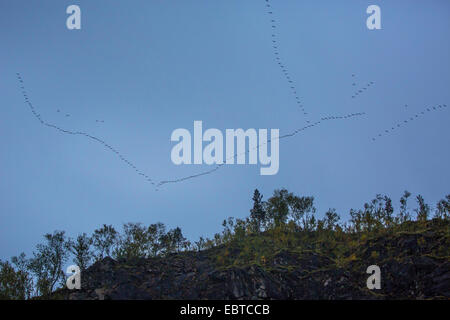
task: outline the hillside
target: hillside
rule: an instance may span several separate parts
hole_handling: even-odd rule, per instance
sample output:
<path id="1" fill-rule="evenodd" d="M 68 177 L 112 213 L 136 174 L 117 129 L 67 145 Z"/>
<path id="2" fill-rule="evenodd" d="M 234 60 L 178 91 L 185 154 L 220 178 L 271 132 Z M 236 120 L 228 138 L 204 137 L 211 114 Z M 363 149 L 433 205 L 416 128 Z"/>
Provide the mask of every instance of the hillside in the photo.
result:
<path id="1" fill-rule="evenodd" d="M 312 196 L 298 196 L 285 189 L 276 189 L 268 199 L 263 201 L 263 195 L 255 188 L 252 198 L 253 204 L 248 217 L 225 219 L 222 224 L 223 229 L 210 238 L 200 237 L 197 241 L 186 239 L 180 227 L 168 228 L 161 222 L 145 225 L 141 223 L 124 222 L 121 233 L 114 226 L 105 224 L 91 234 L 81 233 L 75 238 L 67 237 L 64 231 L 58 230 L 44 235 L 44 242 L 37 244 L 30 259 L 23 253 L 6 261 L 0 261 L 0 300 L 49 299 L 450 299 L 450 193 L 434 205 L 428 205 L 420 194 L 415 197 L 417 206 L 413 209 L 408 202 L 411 192 L 405 191 L 396 210 L 390 197 L 379 194 L 360 209 L 351 209 L 345 221 L 340 221 L 340 215 L 332 207 L 323 214 L 318 214 Z M 73 263 L 81 273 L 81 290 L 70 291 L 66 286 L 67 273 L 64 267 Z"/>
<path id="2" fill-rule="evenodd" d="M 186 251 L 153 258 L 120 259 L 116 260 L 108 257 L 95 263 L 82 273 L 82 289 L 71 291 L 67 289 L 57 290 L 52 297 L 56 299 L 283 299 L 450 299 L 450 224 L 448 220 L 434 219 L 423 223 L 413 221 L 405 223 L 396 231 L 382 232 L 373 236 L 369 234 L 321 236 L 319 231 L 303 232 L 289 230 L 287 226 L 276 234 L 268 232 L 248 235 L 238 241 L 234 240 L 227 244 L 200 251 Z M 368 290 L 365 281 L 370 275 L 366 273 L 367 267 L 375 264 L 381 268 L 381 290 Z"/>

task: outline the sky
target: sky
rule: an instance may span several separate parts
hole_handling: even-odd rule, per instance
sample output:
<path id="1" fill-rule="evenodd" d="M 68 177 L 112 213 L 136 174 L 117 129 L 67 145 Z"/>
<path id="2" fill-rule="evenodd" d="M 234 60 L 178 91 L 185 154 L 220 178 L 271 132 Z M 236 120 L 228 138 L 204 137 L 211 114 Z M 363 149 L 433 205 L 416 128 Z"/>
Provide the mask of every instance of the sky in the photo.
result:
<path id="1" fill-rule="evenodd" d="M 179 226 L 190 240 L 220 232 L 222 220 L 228 217 L 244 218 L 249 214 L 253 189 L 258 188 L 267 200 L 276 188 L 286 188 L 297 195 L 314 196 L 318 218 L 329 208 L 335 208 L 343 220 L 348 219 L 350 208 L 360 208 L 378 193 L 392 196 L 396 209 L 403 190 L 422 195 L 432 205 L 450 192 L 449 156 L 450 82 L 450 2 L 444 0 L 418 1 L 324 1 L 269 0 L 270 8 L 264 0 L 201 1 L 197 0 L 148 1 L 2 0 L 0 8 L 0 259 L 6 259 L 23 251 L 29 255 L 45 233 L 63 229 L 71 238 L 82 232 L 90 233 L 103 224 L 111 224 L 119 230 L 125 222 L 164 223 L 170 228 Z M 171 180 L 197 174 L 214 167 L 206 165 L 174 165 L 171 160 L 171 133 L 179 127 L 193 132 L 194 120 L 203 120 L 203 129 L 279 129 L 281 136 L 325 117 L 364 113 L 347 119 L 325 121 L 294 136 L 279 141 L 279 172 L 275 175 L 260 175 L 260 165 L 228 165 L 210 174 L 156 188 L 101 143 L 82 135 L 70 135 L 41 124 L 25 102 L 16 73 L 20 73 L 29 99 L 42 119 L 63 129 L 84 132 L 105 142 L 155 181 Z M 374 4 L 381 8 L 381 30 L 368 30 L 366 7 Z M 81 30 L 68 30 L 66 7 L 77 4 L 81 10 Z M 275 56 L 280 58 L 292 81 L 307 115 L 301 110 Z"/>

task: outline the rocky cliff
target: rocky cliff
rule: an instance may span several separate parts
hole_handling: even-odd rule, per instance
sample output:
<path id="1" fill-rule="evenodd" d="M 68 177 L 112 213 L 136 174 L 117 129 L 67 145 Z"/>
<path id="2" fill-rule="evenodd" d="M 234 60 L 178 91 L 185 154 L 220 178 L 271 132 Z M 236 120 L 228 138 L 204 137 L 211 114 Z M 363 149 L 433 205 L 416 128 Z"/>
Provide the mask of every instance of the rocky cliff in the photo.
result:
<path id="1" fill-rule="evenodd" d="M 118 261 L 108 258 L 99 261 L 82 273 L 82 289 L 71 291 L 67 289 L 57 291 L 53 297 L 61 299 L 450 299 L 450 283 L 449 230 L 448 225 L 443 228 L 430 227 L 418 232 L 404 232 L 374 237 L 360 242 L 350 255 L 341 260 L 330 254 L 324 254 L 323 251 L 293 248 L 275 249 L 273 255 L 263 263 L 250 263 L 246 265 L 217 265 L 217 255 L 223 254 L 223 248 L 218 247 L 198 252 L 183 252 L 169 255 L 164 257 L 132 259 Z M 366 273 L 367 267 L 374 264 L 379 266 L 381 271 L 381 289 L 369 290 L 365 284 L 370 275 Z"/>

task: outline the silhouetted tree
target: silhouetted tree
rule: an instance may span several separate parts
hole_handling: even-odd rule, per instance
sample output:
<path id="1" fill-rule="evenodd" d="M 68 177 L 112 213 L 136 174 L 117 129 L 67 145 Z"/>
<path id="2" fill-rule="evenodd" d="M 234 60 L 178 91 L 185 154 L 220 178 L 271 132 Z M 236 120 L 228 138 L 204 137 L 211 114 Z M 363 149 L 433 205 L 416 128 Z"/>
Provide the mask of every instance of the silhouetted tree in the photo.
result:
<path id="1" fill-rule="evenodd" d="M 386 227 L 390 227 L 394 222 L 394 216 L 393 218 L 394 209 L 392 205 L 392 201 L 388 196 L 384 196 L 385 205 L 384 208 L 384 213 L 383 217 L 384 221 Z"/>
<path id="2" fill-rule="evenodd" d="M 150 244 L 148 235 L 147 230 L 141 223 L 132 223 L 130 222 L 123 225 L 124 234 L 118 237 L 117 246 L 114 252 L 115 257 L 120 258 L 133 258 L 146 257 L 150 249 Z"/>
<path id="3" fill-rule="evenodd" d="M 199 240 L 194 242 L 195 245 L 197 249 L 197 251 L 200 251 L 204 249 L 205 247 L 205 240 L 201 235 L 199 239 Z"/>
<path id="4" fill-rule="evenodd" d="M 311 230 L 316 227 L 315 217 L 310 213 L 315 213 L 314 202 L 314 197 L 300 197 L 296 196 L 292 193 L 289 193 L 286 197 L 287 202 L 289 210 L 289 215 L 292 219 L 298 226 L 302 226 L 306 230 Z"/>
<path id="5" fill-rule="evenodd" d="M 436 209 L 435 218 L 448 220 L 450 217 L 450 194 L 446 196 L 446 199 L 441 199 L 437 204 Z"/>
<path id="6" fill-rule="evenodd" d="M 407 203 L 408 199 L 411 195 L 411 193 L 407 191 L 404 191 L 404 193 L 400 200 L 400 205 L 401 203 L 398 219 L 398 223 L 403 223 L 411 220 L 411 217 L 408 211 Z"/>
<path id="7" fill-rule="evenodd" d="M 257 232 L 261 232 L 261 228 L 264 224 L 266 220 L 266 212 L 264 209 L 262 198 L 263 198 L 258 189 L 254 189 L 253 199 L 253 207 L 250 211 L 250 217 L 255 226 Z"/>
<path id="8" fill-rule="evenodd" d="M 280 190 L 275 190 L 273 196 L 268 199 L 264 204 L 267 216 L 276 227 L 277 227 L 286 223 L 289 216 L 298 226 L 302 226 L 306 230 L 311 230 L 315 228 L 316 222 L 314 217 L 312 214 L 316 211 L 313 205 L 314 199 L 313 197 L 298 197 L 284 189 Z"/>
<path id="9" fill-rule="evenodd" d="M 417 220 L 422 222 L 427 220 L 429 216 L 430 209 L 429 205 L 425 203 L 424 198 L 420 195 L 419 194 L 416 198 L 419 206 L 419 208 L 415 210 L 417 214 Z"/>
<path id="10" fill-rule="evenodd" d="M 162 246 L 161 240 L 166 232 L 166 228 L 164 224 L 159 222 L 158 223 L 150 225 L 147 230 L 149 246 L 150 249 L 149 254 L 154 257 L 163 249 L 163 244 Z"/>
<path id="11" fill-rule="evenodd" d="M 108 225 L 104 224 L 102 228 L 95 230 L 92 237 L 93 239 L 93 245 L 97 252 L 96 259 L 97 260 L 103 259 L 104 256 L 110 256 L 112 250 L 118 239 L 118 234 L 112 225 Z"/>
<path id="12" fill-rule="evenodd" d="M 163 247 L 163 253 L 166 254 L 171 253 L 177 251 L 179 251 L 183 246 L 184 241 L 186 240 L 182 234 L 181 230 L 178 226 L 176 228 L 169 230 L 166 234 L 162 235 L 160 241 Z"/>
<path id="13" fill-rule="evenodd" d="M 177 251 L 181 251 L 182 247 L 183 248 L 186 241 L 186 238 L 183 236 L 181 228 L 177 227 L 174 229 L 173 230 L 173 239 L 174 245 Z"/>
<path id="14" fill-rule="evenodd" d="M 31 298 L 33 291 L 33 281 L 31 276 L 28 271 L 28 262 L 23 252 L 17 257 L 12 257 L 11 260 L 12 263 L 0 261 L 0 300 L 23 300 Z"/>
<path id="15" fill-rule="evenodd" d="M 65 275 L 63 269 L 63 264 L 67 261 L 69 253 L 69 244 L 66 240 L 65 233 L 64 231 L 56 231 L 52 234 L 47 234 L 44 236 L 46 243 L 42 244 L 38 244 L 28 266 L 29 270 L 33 273 L 37 280 L 37 288 L 40 295 L 47 296 L 53 291 L 56 284 L 60 281 L 64 279 Z"/>
<path id="16" fill-rule="evenodd" d="M 350 209 L 350 221 L 351 227 L 349 228 L 355 232 L 361 232 L 362 230 L 362 211 L 360 210 Z"/>
<path id="17" fill-rule="evenodd" d="M 93 242 L 92 238 L 85 233 L 78 235 L 75 241 L 70 241 L 70 251 L 74 256 L 73 261 L 82 271 L 86 269 L 89 265 L 94 256 L 93 252 L 91 250 L 91 246 Z"/>
<path id="18" fill-rule="evenodd" d="M 18 284 L 18 276 L 15 270 L 11 264 L 7 261 L 4 262 L 0 260 L 0 300 L 21 300 L 25 299 L 25 295 L 23 290 Z"/>
<path id="19" fill-rule="evenodd" d="M 291 194 L 285 189 L 278 189 L 274 191 L 273 196 L 268 199 L 265 203 L 265 209 L 267 213 L 268 217 L 272 221 L 275 226 L 279 226 L 285 223 L 288 217 L 289 213 L 289 207 L 288 198 Z"/>
<path id="20" fill-rule="evenodd" d="M 333 208 L 334 209 L 329 209 L 325 214 L 324 224 L 324 228 L 327 230 L 334 230 L 340 218 L 335 209 Z"/>

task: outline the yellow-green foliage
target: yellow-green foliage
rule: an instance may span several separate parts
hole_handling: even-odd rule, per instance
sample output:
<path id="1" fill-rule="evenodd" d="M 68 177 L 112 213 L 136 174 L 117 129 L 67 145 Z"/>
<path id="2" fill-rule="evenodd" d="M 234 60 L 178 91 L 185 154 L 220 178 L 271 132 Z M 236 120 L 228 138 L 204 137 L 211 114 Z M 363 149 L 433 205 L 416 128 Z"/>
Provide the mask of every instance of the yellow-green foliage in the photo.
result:
<path id="1" fill-rule="evenodd" d="M 375 251 L 372 251 L 371 253 L 371 257 L 374 259 L 378 259 L 380 255 L 379 252 Z"/>

